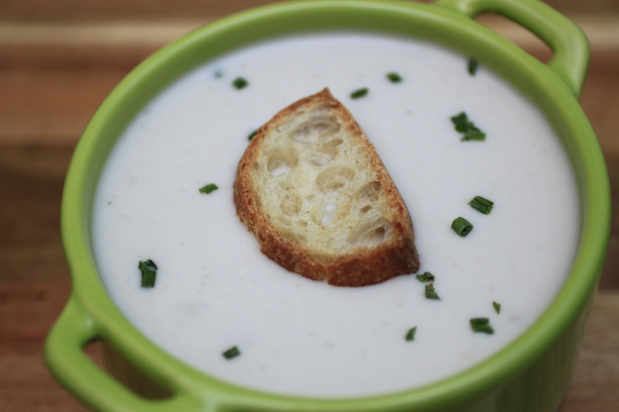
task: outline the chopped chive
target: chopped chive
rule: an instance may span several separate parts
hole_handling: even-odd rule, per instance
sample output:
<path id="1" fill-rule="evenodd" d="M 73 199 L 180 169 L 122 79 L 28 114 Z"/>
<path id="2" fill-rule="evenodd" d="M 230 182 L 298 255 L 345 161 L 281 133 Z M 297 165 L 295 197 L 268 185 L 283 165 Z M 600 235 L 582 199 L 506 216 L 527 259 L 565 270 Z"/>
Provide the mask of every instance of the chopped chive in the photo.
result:
<path id="1" fill-rule="evenodd" d="M 501 304 L 497 303 L 498 302 L 493 302 L 493 306 L 497 314 L 500 314 L 501 310 Z"/>
<path id="2" fill-rule="evenodd" d="M 473 331 L 477 333 L 481 333 L 492 334 L 494 333 L 494 329 L 490 326 L 488 318 L 472 318 L 474 319 L 470 319 L 470 324 Z"/>
<path id="3" fill-rule="evenodd" d="M 476 196 L 476 197 L 472 199 L 469 203 L 470 206 L 475 209 L 482 213 L 487 215 L 491 212 L 493 208 L 494 202 L 491 201 L 480 196 Z"/>
<path id="4" fill-rule="evenodd" d="M 486 134 L 477 127 L 475 126 L 473 122 L 469 120 L 467 114 L 464 111 L 450 118 L 455 127 L 455 130 L 459 132 L 464 133 L 464 135 L 461 139 L 461 141 L 485 141 Z"/>
<path id="5" fill-rule="evenodd" d="M 366 86 L 365 88 L 361 88 L 354 91 L 350 94 L 350 97 L 353 99 L 357 99 L 367 95 L 369 92 L 369 90 Z"/>
<path id="6" fill-rule="evenodd" d="M 479 66 L 479 62 L 475 59 L 471 58 L 468 61 L 468 71 L 471 76 L 475 76 L 477 72 Z"/>
<path id="7" fill-rule="evenodd" d="M 422 274 L 418 274 L 416 277 L 419 281 L 425 283 L 432 282 L 435 280 L 435 276 L 429 272 L 426 272 Z"/>
<path id="8" fill-rule="evenodd" d="M 468 235 L 472 230 L 473 229 L 473 225 L 463 217 L 457 217 L 452 223 L 451 227 L 459 236 L 464 237 Z"/>
<path id="9" fill-rule="evenodd" d="M 206 185 L 199 189 L 199 191 L 200 193 L 209 194 L 214 191 L 218 189 L 218 187 L 216 184 L 212 183 L 207 185 Z"/>
<path id="10" fill-rule="evenodd" d="M 141 287 L 146 288 L 153 288 L 155 284 L 156 278 L 157 267 L 155 263 L 150 259 L 144 261 L 139 261 L 138 269 L 141 271 Z"/>
<path id="11" fill-rule="evenodd" d="M 388 73 L 386 76 L 390 82 L 395 83 L 399 83 L 403 81 L 402 77 L 397 73 L 395 72 L 390 72 L 392 73 Z"/>
<path id="12" fill-rule="evenodd" d="M 412 341 L 414 340 L 417 327 L 412 327 L 407 333 L 405 337 L 405 340 L 408 341 Z"/>
<path id="13" fill-rule="evenodd" d="M 241 355 L 239 349 L 235 346 L 231 348 L 222 353 L 223 357 L 229 360 Z"/>
<path id="14" fill-rule="evenodd" d="M 247 80 L 245 78 L 241 77 L 237 77 L 232 83 L 235 88 L 239 90 L 244 88 L 249 84 Z"/>
<path id="15" fill-rule="evenodd" d="M 461 137 L 461 141 L 485 141 L 486 134 L 483 132 L 478 128 L 474 126 L 473 126 L 468 130 L 466 131 L 465 136 Z"/>
<path id="16" fill-rule="evenodd" d="M 452 123 L 455 125 L 455 129 L 460 132 L 465 132 L 468 130 L 470 122 L 469 122 L 467 114 L 465 112 L 461 112 L 461 113 L 452 117 L 451 118 Z"/>
<path id="17" fill-rule="evenodd" d="M 440 300 L 440 298 L 438 294 L 436 293 L 435 288 L 434 288 L 432 283 L 430 284 L 425 286 L 425 295 L 427 299 L 438 300 Z"/>
<path id="18" fill-rule="evenodd" d="M 253 141 L 252 140 L 258 132 L 258 130 L 254 130 L 251 134 L 249 134 L 247 138 L 248 138 L 249 141 Z"/>

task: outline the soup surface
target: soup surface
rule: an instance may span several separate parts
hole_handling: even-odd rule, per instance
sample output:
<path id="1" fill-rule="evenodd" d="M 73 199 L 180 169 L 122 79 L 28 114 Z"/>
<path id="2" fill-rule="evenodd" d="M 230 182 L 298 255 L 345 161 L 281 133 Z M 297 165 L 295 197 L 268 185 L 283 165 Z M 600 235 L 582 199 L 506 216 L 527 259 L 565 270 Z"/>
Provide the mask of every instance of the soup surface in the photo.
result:
<path id="1" fill-rule="evenodd" d="M 231 53 L 197 68 L 167 88 L 134 119 L 117 143 L 104 168 L 94 203 L 93 238 L 97 264 L 104 284 L 115 303 L 135 327 L 170 354 L 212 376 L 243 386 L 276 393 L 326 397 L 346 397 L 389 393 L 431 383 L 467 369 L 499 351 L 525 331 L 546 309 L 568 275 L 577 247 L 580 217 L 577 187 L 567 155 L 547 120 L 531 102 L 481 65 L 474 76 L 467 70 L 468 58 L 428 43 L 376 35 L 336 33 L 275 40 Z M 236 169 L 252 132 L 287 105 L 326 87 L 349 109 L 374 145 L 406 202 L 413 220 L 422 273 L 428 271 L 435 275 L 434 288 L 441 300 L 426 298 L 425 285 L 414 276 L 401 276 L 379 285 L 357 288 L 338 288 L 288 272 L 261 254 L 257 240 L 238 219 L 231 195 Z M 462 112 L 487 135 L 485 141 L 462 141 L 450 118 Z M 140 288 L 139 260 L 152 259 L 158 267 L 156 285 L 153 289 Z M 459 237 L 451 228 L 452 221 L 461 215 L 475 226 L 469 236 Z M 486 216 L 468 205 L 476 195 L 494 201 L 492 212 Z M 488 318 L 495 334 L 475 333 L 470 326 L 470 318 Z M 241 355 L 229 360 L 221 354 L 236 346 Z M 212 182 L 220 188 L 206 195 L 198 189 Z M 351 92 L 367 87 L 367 95 L 352 99 Z M 241 76 L 249 83 L 240 89 L 232 83 Z M 390 82 L 387 73 L 398 73 L 402 82 Z M 416 326 L 414 340 L 404 338 Z M 493 301 L 502 306 L 498 314 Z"/>

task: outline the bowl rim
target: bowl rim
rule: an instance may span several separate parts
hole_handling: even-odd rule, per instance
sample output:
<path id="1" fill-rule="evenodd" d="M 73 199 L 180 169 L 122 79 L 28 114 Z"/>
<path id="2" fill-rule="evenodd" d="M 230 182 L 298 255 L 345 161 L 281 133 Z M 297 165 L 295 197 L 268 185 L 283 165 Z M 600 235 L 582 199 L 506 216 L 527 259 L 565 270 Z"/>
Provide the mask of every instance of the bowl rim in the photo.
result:
<path id="1" fill-rule="evenodd" d="M 532 365 L 557 342 L 583 311 L 595 290 L 605 255 L 610 231 L 610 192 L 604 159 L 592 129 L 570 88 L 551 69 L 499 35 L 461 14 L 436 5 L 390 1 L 329 1 L 280 3 L 239 13 L 197 29 L 158 51 L 133 70 L 112 92 L 96 112 L 77 145 L 67 175 L 62 202 L 61 220 L 62 238 L 73 281 L 72 299 L 97 327 L 97 336 L 107 340 L 138 367 L 178 392 L 188 393 L 205 404 L 244 405 L 244 410 L 316 410 L 360 411 L 371 410 L 398 411 L 413 407 L 420 411 L 436 411 L 472 401 L 507 383 Z M 475 58 L 510 82 L 518 81 L 517 88 L 532 99 L 544 112 L 562 138 L 574 166 L 581 194 L 582 230 L 577 256 L 568 279 L 551 305 L 525 333 L 490 358 L 452 377 L 418 388 L 390 394 L 358 398 L 313 398 L 265 393 L 228 384 L 194 369 L 169 355 L 147 339 L 129 323 L 112 302 L 99 278 L 90 244 L 90 218 L 94 188 L 103 162 L 117 138 L 111 123 L 123 123 L 156 93 L 183 73 L 222 53 L 272 37 L 308 31 L 341 30 L 344 25 L 344 30 L 381 31 L 434 41 L 440 45 Z M 224 45 L 213 43 L 225 37 L 235 40 Z M 117 121 L 121 111 L 129 112 L 124 121 Z M 273 22 L 281 22 L 283 27 L 273 28 Z M 191 53 L 209 57 L 189 57 Z M 313 27 L 301 20 L 317 23 Z"/>

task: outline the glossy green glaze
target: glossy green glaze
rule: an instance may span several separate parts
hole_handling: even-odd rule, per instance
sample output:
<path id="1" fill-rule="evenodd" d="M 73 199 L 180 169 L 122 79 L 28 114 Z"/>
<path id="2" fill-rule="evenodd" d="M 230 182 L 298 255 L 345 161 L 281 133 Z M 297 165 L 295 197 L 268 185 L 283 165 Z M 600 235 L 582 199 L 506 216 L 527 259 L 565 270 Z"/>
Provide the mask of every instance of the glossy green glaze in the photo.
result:
<path id="1" fill-rule="evenodd" d="M 123 80 L 104 102 L 87 127 L 77 147 L 67 176 L 62 207 L 62 237 L 73 280 L 73 290 L 69 303 L 48 337 L 46 345 L 46 359 L 51 370 L 61 383 L 92 408 L 101 411 L 202 411 L 215 412 L 286 411 L 361 412 L 365 411 L 468 412 L 555 412 L 565 395 L 606 251 L 610 227 L 610 192 L 604 160 L 594 134 L 578 103 L 589 59 L 589 47 L 585 36 L 574 24 L 537 0 L 443 0 L 433 5 L 390 1 L 321 1 L 282 3 L 237 14 L 196 30 L 155 53 Z M 122 130 L 147 102 L 179 76 L 206 61 L 236 48 L 273 37 L 325 30 L 346 30 L 380 32 L 430 40 L 478 60 L 529 96 L 555 127 L 571 158 L 579 183 L 583 216 L 580 247 L 570 277 L 552 305 L 528 331 L 505 349 L 485 362 L 447 380 L 418 389 L 389 395 L 355 399 L 330 400 L 272 395 L 236 387 L 205 375 L 177 361 L 154 345 L 132 327 L 109 299 L 99 279 L 90 244 L 90 222 L 94 189 L 107 156 Z M 143 399 L 127 390 L 93 364 L 82 352 L 83 346 L 97 338 L 106 340 L 148 376 L 176 394 L 171 399 L 160 401 Z M 535 33 L 554 50 L 554 58 L 546 65 L 528 55 L 509 41 L 474 21 L 472 17 L 484 12 L 500 13 Z"/>

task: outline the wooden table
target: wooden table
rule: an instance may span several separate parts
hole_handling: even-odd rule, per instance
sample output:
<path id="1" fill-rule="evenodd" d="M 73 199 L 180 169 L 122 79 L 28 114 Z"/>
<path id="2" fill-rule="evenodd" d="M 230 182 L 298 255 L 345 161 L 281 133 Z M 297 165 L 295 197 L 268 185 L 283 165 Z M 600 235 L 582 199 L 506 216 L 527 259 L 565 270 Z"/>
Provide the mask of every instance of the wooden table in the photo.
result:
<path id="1" fill-rule="evenodd" d="M 44 365 L 42 350 L 44 339 L 67 299 L 70 291 L 69 274 L 60 243 L 59 222 L 60 202 L 64 176 L 75 144 L 87 122 L 106 95 L 140 61 L 162 45 L 199 25 L 235 11 L 270 2 L 266 0 L 212 1 L 138 0 L 128 1 L 114 0 L 85 2 L 78 0 L 1 0 L 0 8 L 0 412 L 73 411 L 86 410 L 54 381 Z M 580 358 L 570 390 L 560 412 L 613 412 L 619 409 L 619 220 L 614 219 L 609 254 L 592 312 Z M 581 103 L 598 135 L 607 160 L 614 196 L 619 188 L 619 82 L 619 2 L 612 0 L 553 0 L 548 2 L 577 21 L 591 38 L 594 57 Z M 546 58 L 550 53 L 532 36 L 501 19 L 485 18 L 484 22 L 511 38 L 533 54 Z M 619 214 L 616 200 L 612 215 Z"/>

